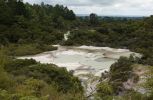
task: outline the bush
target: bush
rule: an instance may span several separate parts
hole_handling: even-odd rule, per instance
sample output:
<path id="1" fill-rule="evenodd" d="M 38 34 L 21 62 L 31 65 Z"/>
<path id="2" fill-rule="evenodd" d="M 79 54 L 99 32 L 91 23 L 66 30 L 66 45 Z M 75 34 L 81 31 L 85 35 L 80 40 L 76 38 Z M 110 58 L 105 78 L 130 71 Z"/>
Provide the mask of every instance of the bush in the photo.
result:
<path id="1" fill-rule="evenodd" d="M 79 80 L 79 79 L 75 77 L 64 68 L 60 68 L 55 65 L 51 64 L 41 64 L 37 63 L 33 60 L 19 60 L 17 59 L 7 63 L 5 66 L 5 70 L 10 73 L 14 75 L 15 76 L 20 76 L 33 77 L 33 78 L 45 81 L 48 84 L 53 84 L 58 87 L 58 90 L 64 92 L 72 91 L 79 92 L 83 92 L 83 89 Z"/>
<path id="2" fill-rule="evenodd" d="M 9 46 L 5 48 L 8 54 L 8 55 L 13 56 L 23 56 L 32 55 L 40 53 L 47 51 L 57 50 L 57 47 L 54 47 L 50 45 L 38 44 L 18 44 L 16 45 L 14 44 L 10 45 Z"/>
<path id="3" fill-rule="evenodd" d="M 135 61 L 134 57 L 130 56 L 129 58 L 124 57 L 120 57 L 120 58 L 117 62 L 112 65 L 111 64 L 110 73 L 110 78 L 109 82 L 112 84 L 114 92 L 118 94 L 119 92 L 123 90 L 123 82 L 125 82 L 130 78 L 133 76 L 133 69 L 132 65 L 133 65 Z"/>
<path id="4" fill-rule="evenodd" d="M 109 83 L 105 82 L 101 82 L 101 83 L 97 85 L 97 92 L 96 96 L 101 98 L 102 100 L 106 100 L 106 99 L 111 97 L 113 94 L 113 89 L 111 85 Z"/>

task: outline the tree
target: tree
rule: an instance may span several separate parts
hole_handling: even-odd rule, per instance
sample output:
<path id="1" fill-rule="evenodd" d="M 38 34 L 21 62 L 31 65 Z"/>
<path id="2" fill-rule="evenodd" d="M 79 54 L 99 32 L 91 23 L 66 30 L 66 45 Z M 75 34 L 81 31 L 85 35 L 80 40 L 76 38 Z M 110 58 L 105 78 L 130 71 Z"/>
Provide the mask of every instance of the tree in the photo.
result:
<path id="1" fill-rule="evenodd" d="M 25 6 L 25 5 L 22 0 L 18 0 L 20 1 L 16 2 L 16 6 L 15 13 L 17 15 L 21 15 L 25 17 L 29 17 L 29 13 Z"/>
<path id="2" fill-rule="evenodd" d="M 10 7 L 8 5 L 4 0 L 1 0 L 0 3 L 0 24 L 5 24 L 10 25 L 12 23 L 13 19 L 12 15 L 12 11 Z"/>
<path id="3" fill-rule="evenodd" d="M 98 22 L 98 18 L 96 14 L 92 13 L 90 15 L 90 24 L 92 25 L 96 25 L 100 22 Z"/>

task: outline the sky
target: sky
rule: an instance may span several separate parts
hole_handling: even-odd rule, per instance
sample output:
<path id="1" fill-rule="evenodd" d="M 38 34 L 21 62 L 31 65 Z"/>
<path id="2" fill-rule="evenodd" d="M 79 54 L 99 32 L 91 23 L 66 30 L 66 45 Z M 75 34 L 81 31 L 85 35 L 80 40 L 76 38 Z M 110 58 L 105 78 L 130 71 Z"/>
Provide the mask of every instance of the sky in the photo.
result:
<path id="1" fill-rule="evenodd" d="M 53 5 L 60 4 L 66 6 L 70 9 L 71 9 L 77 14 L 86 14 L 95 13 L 99 15 L 106 16 L 148 16 L 153 15 L 153 0 L 24 0 L 24 2 L 28 2 L 32 4 L 37 3 L 35 4 L 40 4 L 42 2 L 46 3 L 44 4 L 49 4 Z"/>

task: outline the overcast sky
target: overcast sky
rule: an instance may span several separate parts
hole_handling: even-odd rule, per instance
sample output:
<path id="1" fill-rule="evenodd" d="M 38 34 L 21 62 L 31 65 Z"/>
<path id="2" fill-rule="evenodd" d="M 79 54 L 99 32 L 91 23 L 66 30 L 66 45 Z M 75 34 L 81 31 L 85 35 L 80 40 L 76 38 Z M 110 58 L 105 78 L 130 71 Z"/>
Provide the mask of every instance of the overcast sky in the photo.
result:
<path id="1" fill-rule="evenodd" d="M 59 4 L 63 5 L 68 6 L 68 8 L 73 10 L 76 14 L 89 14 L 93 12 L 93 13 L 97 13 L 99 15 L 108 15 L 117 16 L 115 15 L 124 16 L 146 16 L 153 15 L 153 0 L 24 0 L 24 2 L 28 2 L 32 4 L 35 3 L 41 4 L 39 3 L 43 2 L 47 4 L 56 5 L 54 4 Z"/>

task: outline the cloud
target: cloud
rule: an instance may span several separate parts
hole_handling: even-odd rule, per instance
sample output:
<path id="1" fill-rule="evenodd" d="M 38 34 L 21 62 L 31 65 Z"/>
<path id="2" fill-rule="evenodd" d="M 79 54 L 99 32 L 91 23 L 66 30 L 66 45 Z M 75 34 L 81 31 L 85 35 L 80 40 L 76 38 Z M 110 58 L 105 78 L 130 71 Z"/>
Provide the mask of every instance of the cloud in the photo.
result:
<path id="1" fill-rule="evenodd" d="M 59 4 L 65 5 L 68 6 L 92 6 L 90 5 L 94 6 L 98 5 L 103 6 L 111 5 L 115 3 L 123 1 L 124 0 L 23 0 L 26 2 L 35 3 L 39 3 L 44 2 L 48 4 L 54 4 L 52 5 Z"/>
<path id="2" fill-rule="evenodd" d="M 40 4 L 42 1 L 47 4 L 53 4 L 51 5 L 59 4 L 67 6 L 71 9 L 74 10 L 75 13 L 80 14 L 88 14 L 93 12 L 98 14 L 101 15 L 128 15 L 141 16 L 141 15 L 145 16 L 153 14 L 153 0 L 23 0 L 26 2 L 33 3 L 31 4 L 36 3 Z"/>

